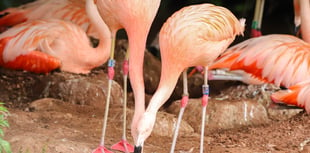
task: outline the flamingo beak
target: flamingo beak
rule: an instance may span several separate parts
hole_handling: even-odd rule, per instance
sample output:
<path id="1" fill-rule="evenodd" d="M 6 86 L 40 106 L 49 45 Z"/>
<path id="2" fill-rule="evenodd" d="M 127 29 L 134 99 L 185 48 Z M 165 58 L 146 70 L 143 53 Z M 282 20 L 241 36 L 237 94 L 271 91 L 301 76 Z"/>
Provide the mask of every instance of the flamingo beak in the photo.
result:
<path id="1" fill-rule="evenodd" d="M 142 146 L 135 146 L 134 149 L 134 153 L 141 153 L 142 151 Z"/>
<path id="2" fill-rule="evenodd" d="M 142 153 L 143 151 L 144 138 L 143 140 L 142 137 L 139 133 L 138 135 L 137 139 L 136 143 L 137 142 L 134 147 L 134 153 Z"/>

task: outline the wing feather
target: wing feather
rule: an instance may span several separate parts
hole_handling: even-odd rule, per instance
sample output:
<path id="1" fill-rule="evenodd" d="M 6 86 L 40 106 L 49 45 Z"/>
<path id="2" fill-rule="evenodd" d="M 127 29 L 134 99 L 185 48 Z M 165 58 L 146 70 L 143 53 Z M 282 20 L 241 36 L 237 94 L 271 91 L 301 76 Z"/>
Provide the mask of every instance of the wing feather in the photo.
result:
<path id="1" fill-rule="evenodd" d="M 309 78 L 310 74 L 310 45 L 296 37 L 288 35 L 274 34 L 249 39 L 241 43 L 231 47 L 215 61 L 211 68 L 227 68 L 231 70 L 244 70 L 249 73 L 261 79 L 266 80 L 271 83 L 275 83 L 277 85 L 283 85 L 289 87 L 297 83 L 305 80 Z M 229 64 L 223 64 L 221 63 L 229 61 Z"/>
<path id="2" fill-rule="evenodd" d="M 12 61 L 18 56 L 27 54 L 32 51 L 37 50 L 42 50 L 49 47 L 45 46 L 47 44 L 51 45 L 55 40 L 61 38 L 68 32 L 68 28 L 77 26 L 71 26 L 74 24 L 67 23 L 64 21 L 53 19 L 48 20 L 38 20 L 26 22 L 21 24 L 6 31 L 0 35 L 0 39 L 8 37 L 12 37 L 5 47 L 3 53 L 3 58 L 4 62 Z M 46 48 L 40 48 L 44 46 Z"/>

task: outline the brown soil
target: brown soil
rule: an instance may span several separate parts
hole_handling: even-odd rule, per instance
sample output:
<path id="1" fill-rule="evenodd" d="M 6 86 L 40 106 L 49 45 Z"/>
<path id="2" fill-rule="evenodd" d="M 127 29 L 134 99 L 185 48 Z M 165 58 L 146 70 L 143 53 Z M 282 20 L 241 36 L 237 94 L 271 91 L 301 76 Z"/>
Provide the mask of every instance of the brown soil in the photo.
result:
<path id="1" fill-rule="evenodd" d="M 56 78 L 61 74 L 68 77 L 72 77 L 72 75 L 61 72 L 56 72 L 46 75 L 40 75 L 19 71 L 13 71 L 4 69 L 0 69 L 0 101 L 5 102 L 10 112 L 8 119 L 11 127 L 5 129 L 5 139 L 10 142 L 14 153 L 41 153 L 88 153 L 98 145 L 100 140 L 102 123 L 103 107 L 98 107 L 98 105 L 84 104 L 85 105 L 70 103 L 63 99 L 58 101 L 57 96 L 50 95 L 58 95 L 59 90 L 50 91 L 49 95 L 42 95 L 40 91 L 44 90 L 43 86 L 45 83 L 46 78 Z M 211 131 L 207 129 L 205 136 L 205 152 L 220 153 L 245 153 L 254 152 L 261 153 L 270 152 L 275 153 L 310 152 L 310 116 L 303 112 L 285 120 L 271 120 L 269 124 L 254 126 L 250 126 L 225 130 L 220 129 Z M 121 117 L 121 107 L 112 107 L 107 130 L 106 146 L 108 147 L 121 139 L 122 120 Z M 145 143 L 145 153 L 161 153 L 168 152 L 171 142 L 171 137 L 165 136 L 152 135 Z M 175 152 L 199 152 L 199 132 L 191 135 L 179 136 Z M 95 76 L 101 75 L 103 70 L 99 68 L 86 77 L 99 78 Z M 127 130 L 128 141 L 132 143 L 129 126 Z M 55 99 L 41 99 L 45 97 L 52 97 Z M 132 102 L 129 102 L 129 108 L 132 108 Z M 33 102 L 39 98 L 41 102 Z M 96 93 L 90 93 L 92 96 Z"/>

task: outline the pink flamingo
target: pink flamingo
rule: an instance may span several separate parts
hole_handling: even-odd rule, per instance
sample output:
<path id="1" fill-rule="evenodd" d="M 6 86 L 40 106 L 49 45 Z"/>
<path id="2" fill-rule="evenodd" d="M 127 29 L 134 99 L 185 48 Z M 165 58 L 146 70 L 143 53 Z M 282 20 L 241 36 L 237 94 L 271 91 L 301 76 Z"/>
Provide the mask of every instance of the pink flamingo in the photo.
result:
<path id="1" fill-rule="evenodd" d="M 289 87 L 287 90 L 283 90 L 276 92 L 271 95 L 271 99 L 275 102 L 284 102 L 284 103 L 293 105 L 298 106 L 305 109 L 309 114 L 310 112 L 310 102 L 309 98 L 310 94 L 310 80 L 306 80 L 308 81 L 305 81 Z"/>
<path id="2" fill-rule="evenodd" d="M 310 72 L 307 62 L 309 59 L 309 46 L 310 37 L 307 26 L 310 26 L 310 18 L 308 14 L 310 13 L 310 5 L 309 0 L 294 0 L 295 12 L 295 24 L 297 25 L 301 24 L 301 31 L 302 37 L 306 42 L 303 41 L 295 37 L 286 35 L 271 35 L 260 38 L 254 38 L 241 43 L 228 49 L 210 68 L 224 68 L 232 70 L 244 70 L 257 79 L 269 83 L 274 83 L 279 86 L 282 85 L 290 89 L 296 89 L 296 85 L 308 79 Z M 274 94 L 270 97 L 276 102 L 283 100 L 283 102 L 303 107 L 309 102 L 300 100 L 306 93 L 300 94 L 299 98 L 292 96 L 288 96 L 291 98 L 282 98 L 285 97 L 284 93 L 288 94 L 290 90 L 273 93 Z M 254 58 L 255 54 L 260 56 Z M 250 58 L 252 58 L 252 63 L 251 65 Z M 293 62 L 297 60 L 300 63 Z M 264 65 L 268 63 L 271 65 Z M 305 108 L 308 112 L 309 109 Z M 305 86 L 305 83 L 301 84 Z"/>
<path id="3" fill-rule="evenodd" d="M 244 27 L 244 20 L 240 23 L 230 11 L 222 7 L 209 4 L 201 4 L 186 7 L 178 11 L 171 16 L 162 27 L 159 38 L 161 54 L 162 64 L 161 79 L 157 90 L 153 96 L 145 112 L 137 125 L 138 135 L 136 143 L 135 152 L 141 152 L 142 148 L 144 142 L 151 133 L 156 119 L 156 114 L 160 108 L 170 96 L 182 71 L 189 67 L 194 66 L 201 65 L 205 66 L 205 70 L 218 55 L 223 52 L 234 39 L 237 34 L 242 34 Z M 203 115 L 202 124 L 204 124 L 205 110 L 207 104 L 208 94 L 207 75 L 205 75 L 205 81 L 203 95 Z M 203 145 L 204 128 L 202 128 L 201 146 Z M 184 95 L 185 99 L 187 99 L 188 95 Z M 203 147 L 201 147 L 201 153 L 203 151 Z M 176 133 L 178 128 L 175 129 Z"/>
<path id="4" fill-rule="evenodd" d="M 129 70 L 130 81 L 134 93 L 135 105 L 135 109 L 133 118 L 131 126 L 131 133 L 135 142 L 136 138 L 136 125 L 138 120 L 142 114 L 145 110 L 145 92 L 143 76 L 143 60 L 146 43 L 147 36 L 152 23 L 154 19 L 160 4 L 160 0 L 134 0 L 130 1 L 116 0 L 97 0 L 97 6 L 103 19 L 107 24 L 112 34 L 112 43 L 110 59 L 108 63 L 109 69 L 109 84 L 111 84 L 113 79 L 114 73 L 114 48 L 116 32 L 120 29 L 124 28 L 127 33 L 129 41 L 129 46 L 126 57 L 124 61 L 123 69 L 124 81 L 124 88 L 126 88 L 127 74 Z M 126 141 L 126 124 L 124 123 L 123 126 L 123 135 L 122 140 L 118 143 L 112 146 L 112 149 L 119 150 L 126 152 L 133 152 L 133 147 Z M 104 148 L 104 140 L 106 127 L 106 123 L 108 116 L 109 105 L 110 97 L 108 92 L 107 100 L 106 104 L 102 134 L 100 145 L 94 152 L 101 152 Z M 123 122 L 127 122 L 126 121 L 126 94 L 124 97 L 124 117 Z M 124 93 L 126 93 L 126 89 L 124 89 Z M 111 86 L 109 85 L 109 92 Z M 130 61 L 128 64 L 128 58 Z"/>
<path id="5" fill-rule="evenodd" d="M 0 12 L 0 14 L 3 14 L 3 17 L 0 18 L 0 28 L 5 29 L 8 27 L 14 26 L 18 24 L 26 21 L 30 21 L 40 19 L 50 19 L 50 18 L 63 20 L 70 21 L 80 26 L 88 35 L 93 37 L 98 38 L 98 35 L 95 29 L 91 24 L 85 10 L 85 0 L 38 0 L 33 2 L 25 4 L 16 8 L 9 8 L 4 10 Z"/>
<path id="6" fill-rule="evenodd" d="M 234 72 L 221 71 L 221 73 L 219 73 L 216 71 L 211 70 L 210 72 L 209 70 L 209 80 L 236 80 L 241 81 L 245 83 L 252 84 L 261 84 L 262 82 L 251 77 L 247 74 L 240 71 L 236 73 Z M 261 30 L 261 25 L 263 16 L 264 6 L 265 0 L 256 0 L 255 9 L 254 15 L 251 27 L 251 37 L 258 37 L 262 35 Z M 190 77 L 198 71 L 198 72 L 203 73 L 203 67 L 201 66 L 196 66 L 189 74 L 188 76 Z"/>
<path id="7" fill-rule="evenodd" d="M 296 85 L 309 79 L 310 75 L 310 44 L 305 42 L 298 38 L 293 36 L 280 34 L 273 34 L 249 39 L 230 48 L 222 54 L 220 58 L 213 63 L 210 67 L 210 69 L 218 69 L 225 68 L 231 70 L 242 70 L 250 74 L 254 77 L 262 81 L 269 83 L 273 83 L 278 86 L 282 86 L 295 89 L 295 85 Z M 306 104 L 302 105 L 297 103 L 298 99 L 296 99 L 291 102 L 298 106 L 305 106 Z M 274 93 L 273 97 L 274 100 L 278 101 L 282 98 L 276 98 L 279 93 Z M 288 99 L 282 102 L 288 103 Z M 281 92 L 281 96 L 282 94 L 288 92 Z M 306 94 L 300 94 L 304 96 Z"/>
<path id="8" fill-rule="evenodd" d="M 309 43 L 310 41 L 310 36 L 309 34 L 310 32 L 308 27 L 310 26 L 310 16 L 308 15 L 310 12 L 310 5 L 309 0 L 294 0 L 295 25 L 297 26 L 301 25 L 302 22 L 301 31 L 304 42 L 305 41 Z M 262 84 L 267 81 L 260 80 L 251 76 L 251 74 L 246 73 L 240 69 L 237 73 L 235 72 L 229 72 L 225 70 L 221 71 L 221 73 L 217 73 L 217 72 L 213 70 L 211 72 L 213 73 L 209 73 L 209 79 L 212 80 L 237 80 L 250 84 Z M 257 14 L 258 12 L 259 11 L 255 11 L 257 15 L 254 16 L 259 16 L 255 18 L 262 18 L 262 16 Z M 200 70 L 199 69 L 195 69 L 189 74 L 192 75 L 196 70 Z M 217 64 L 221 63 L 222 59 L 221 61 L 216 61 Z M 230 48 L 228 50 L 236 49 L 233 47 Z M 209 68 L 213 69 L 214 65 Z M 255 42 L 261 41 L 259 40 L 255 40 Z M 261 22 L 256 23 L 259 25 L 260 23 Z M 263 40 L 266 41 L 268 40 Z M 264 43 L 259 43 L 262 44 Z"/>
<path id="9" fill-rule="evenodd" d="M 27 22 L 17 25 L 1 34 L 0 35 L 0 48 L 1 54 L 0 62 L 1 66 L 14 69 L 20 69 L 40 73 L 47 73 L 56 68 L 59 68 L 64 71 L 75 73 L 88 73 L 91 69 L 100 65 L 107 61 L 109 54 L 110 35 L 111 34 L 106 24 L 102 20 L 98 12 L 96 7 L 92 2 L 92 0 L 87 0 L 86 10 L 90 20 L 98 31 L 100 39 L 100 42 L 97 48 L 93 48 L 90 44 L 90 42 L 85 32 L 78 26 L 69 22 L 55 19 L 35 20 Z"/>

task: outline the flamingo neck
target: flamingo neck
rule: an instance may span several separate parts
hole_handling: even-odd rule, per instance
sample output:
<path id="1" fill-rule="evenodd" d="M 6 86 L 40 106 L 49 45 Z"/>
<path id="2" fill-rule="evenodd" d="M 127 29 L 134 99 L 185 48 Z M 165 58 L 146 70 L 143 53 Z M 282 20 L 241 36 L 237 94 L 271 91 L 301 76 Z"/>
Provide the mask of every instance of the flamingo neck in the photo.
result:
<path id="1" fill-rule="evenodd" d="M 111 33 L 108 27 L 103 20 L 100 15 L 97 7 L 93 0 L 86 0 L 86 12 L 92 25 L 93 25 L 95 29 L 99 34 L 99 43 L 96 49 L 96 53 L 100 53 L 102 55 L 95 55 L 97 56 L 92 59 L 95 63 L 96 62 L 95 59 L 99 59 L 96 61 L 99 62 L 101 64 L 107 61 L 107 60 L 109 56 L 111 40 Z"/>
<path id="2" fill-rule="evenodd" d="M 310 15 L 309 17 L 310 11 L 310 5 L 309 0 L 301 0 L 299 1 L 300 3 L 300 7 L 301 23 L 301 31 L 303 40 L 309 43 L 310 43 Z"/>
<path id="3" fill-rule="evenodd" d="M 149 112 L 156 113 L 159 109 L 168 99 L 171 95 L 177 83 L 179 77 L 182 71 L 182 70 L 171 69 L 167 67 L 164 67 L 168 65 L 166 65 L 162 64 L 162 69 L 160 81 L 159 85 L 155 93 L 151 99 L 146 111 Z"/>
<path id="4" fill-rule="evenodd" d="M 144 112 L 145 108 L 145 89 L 143 75 L 143 66 L 145 47 L 146 45 L 147 31 L 140 29 L 142 31 L 127 29 L 125 30 L 128 32 L 129 44 L 128 50 L 129 52 L 129 72 L 130 80 L 132 87 L 134 95 L 135 101 L 135 113 L 140 113 Z"/>

